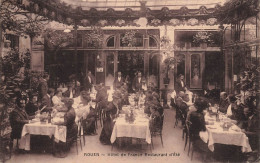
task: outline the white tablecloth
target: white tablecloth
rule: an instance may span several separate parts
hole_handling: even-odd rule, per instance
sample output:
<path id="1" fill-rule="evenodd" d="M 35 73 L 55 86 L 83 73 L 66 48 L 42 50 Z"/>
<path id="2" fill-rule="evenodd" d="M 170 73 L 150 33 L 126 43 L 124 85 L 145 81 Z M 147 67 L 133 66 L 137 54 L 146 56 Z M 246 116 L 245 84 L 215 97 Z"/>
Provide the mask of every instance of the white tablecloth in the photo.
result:
<path id="1" fill-rule="evenodd" d="M 26 124 L 24 126 L 22 132 L 19 148 L 21 149 L 30 150 L 30 134 L 35 135 L 41 135 L 54 136 L 56 142 L 63 141 L 61 142 L 66 142 L 66 133 L 67 131 L 66 126 L 61 126 L 49 124 L 42 124 L 39 122 L 34 122 L 36 123 Z"/>
<path id="2" fill-rule="evenodd" d="M 204 134 L 206 133 L 201 131 L 200 136 L 204 142 L 208 142 L 208 148 L 212 151 L 214 151 L 214 144 L 217 143 L 221 144 L 232 145 L 241 146 L 242 148 L 242 152 L 250 152 L 252 151 L 249 143 L 248 138 L 243 132 L 239 131 L 235 131 L 231 129 L 230 129 L 227 131 L 223 131 L 223 129 L 218 123 L 214 122 L 216 124 L 212 125 L 206 125 L 206 129 L 208 134 Z"/>
<path id="3" fill-rule="evenodd" d="M 137 117 L 134 123 L 131 124 L 126 122 L 124 118 L 120 118 L 116 120 L 111 137 L 111 143 L 114 143 L 117 137 L 129 137 L 136 138 L 145 139 L 148 144 L 152 143 L 151 142 L 151 136 L 149 126 L 149 120 L 146 118 L 139 118 Z"/>

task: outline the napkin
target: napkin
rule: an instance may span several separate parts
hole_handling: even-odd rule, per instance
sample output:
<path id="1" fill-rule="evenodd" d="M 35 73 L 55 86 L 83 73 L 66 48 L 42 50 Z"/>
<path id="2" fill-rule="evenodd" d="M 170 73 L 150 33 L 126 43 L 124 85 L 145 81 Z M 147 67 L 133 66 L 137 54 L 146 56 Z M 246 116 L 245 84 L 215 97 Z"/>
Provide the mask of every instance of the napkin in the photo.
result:
<path id="1" fill-rule="evenodd" d="M 199 133 L 201 140 L 202 138 L 203 142 L 207 143 L 208 141 L 208 133 L 204 131 L 202 131 Z"/>
<path id="2" fill-rule="evenodd" d="M 237 132 L 241 132 L 241 130 L 238 126 L 234 125 L 230 127 L 230 129 Z"/>

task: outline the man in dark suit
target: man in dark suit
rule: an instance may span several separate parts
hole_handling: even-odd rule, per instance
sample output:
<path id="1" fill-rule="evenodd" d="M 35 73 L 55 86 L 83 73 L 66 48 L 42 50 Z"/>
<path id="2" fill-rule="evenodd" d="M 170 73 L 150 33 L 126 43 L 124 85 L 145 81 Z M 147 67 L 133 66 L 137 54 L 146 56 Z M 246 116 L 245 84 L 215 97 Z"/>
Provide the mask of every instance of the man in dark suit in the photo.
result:
<path id="1" fill-rule="evenodd" d="M 227 111 L 229 104 L 227 96 L 227 93 L 225 92 L 221 92 L 220 95 L 219 110 L 221 112 L 226 114 L 227 112 Z"/>
<path id="2" fill-rule="evenodd" d="M 65 97 L 74 98 L 78 96 L 79 96 L 80 92 L 80 88 L 75 88 L 75 82 L 72 82 L 68 84 L 68 90 L 63 93 L 64 98 Z"/>
<path id="3" fill-rule="evenodd" d="M 259 130 L 259 118 L 257 114 L 254 110 L 253 108 L 249 108 L 248 106 L 245 106 L 244 110 L 244 114 L 247 119 L 246 123 L 245 121 L 245 126 L 243 130 L 242 130 L 247 136 L 249 140 L 249 143 L 253 151 L 258 151 L 259 147 L 258 148 L 259 142 L 259 134 L 258 136 Z"/>
<path id="4" fill-rule="evenodd" d="M 42 99 L 40 107 L 41 110 L 45 105 L 47 107 L 41 111 L 43 112 L 47 112 L 52 110 L 52 100 L 51 100 L 53 95 L 54 95 L 55 90 L 51 88 L 50 88 L 47 93 Z"/>
<path id="5" fill-rule="evenodd" d="M 92 74 L 91 75 L 91 71 L 88 71 L 88 73 L 86 77 L 85 76 L 84 84 L 85 90 L 90 91 L 91 91 L 91 89 L 93 85 L 95 82 L 94 83 L 94 78 Z"/>
<path id="6" fill-rule="evenodd" d="M 43 97 L 47 94 L 48 88 L 48 84 L 47 83 L 49 79 L 49 75 L 48 74 L 44 74 L 40 81 L 39 85 L 38 86 L 39 100 L 41 101 Z"/>
<path id="7" fill-rule="evenodd" d="M 30 116 L 36 115 L 35 114 L 37 110 L 38 112 L 37 98 L 37 94 L 32 94 L 32 92 L 29 96 L 29 102 L 26 104 L 25 109 L 26 113 Z"/>
<path id="8" fill-rule="evenodd" d="M 139 71 L 137 77 L 133 80 L 132 87 L 132 89 L 136 92 L 140 91 L 141 89 L 142 91 L 142 85 L 146 83 L 145 79 L 142 77 L 142 73 L 140 72 Z"/>
<path id="9" fill-rule="evenodd" d="M 189 98 L 188 94 L 184 94 L 182 98 L 181 96 L 182 100 L 182 102 L 181 102 L 179 107 L 183 114 L 184 120 L 186 120 L 188 111 L 189 111 L 189 106 L 187 104 L 188 100 L 189 102 Z M 184 122 L 183 123 L 184 125 Z"/>
<path id="10" fill-rule="evenodd" d="M 184 75 L 180 74 L 178 77 L 177 81 L 176 79 L 175 90 L 178 95 L 180 91 L 181 91 L 185 92 L 186 90 L 186 86 L 184 80 Z"/>
<path id="11" fill-rule="evenodd" d="M 123 86 L 124 82 L 124 78 L 123 80 L 122 75 L 120 71 L 119 73 L 118 71 L 117 76 L 114 81 L 113 84 L 113 88 L 115 89 L 119 87 Z"/>
<path id="12" fill-rule="evenodd" d="M 178 97 L 177 95 L 175 102 L 176 100 L 176 106 L 179 107 L 180 107 L 183 100 L 182 97 L 186 96 L 184 95 L 186 94 L 182 91 L 180 91 L 178 95 Z"/>
<path id="13" fill-rule="evenodd" d="M 22 130 L 24 125 L 25 124 L 29 123 L 29 119 L 30 119 L 28 115 L 24 110 L 26 101 L 24 97 L 18 97 L 16 100 L 16 106 L 14 110 L 10 113 L 10 122 L 12 130 L 11 134 L 11 138 L 14 139 L 20 139 L 21 137 Z"/>
<path id="14" fill-rule="evenodd" d="M 114 92 L 113 95 L 113 99 L 112 103 L 113 103 L 115 107 L 116 105 L 117 111 L 118 114 L 122 109 L 122 96 L 120 91 L 118 90 Z"/>
<path id="15" fill-rule="evenodd" d="M 105 98 L 106 98 L 107 94 L 107 92 L 106 85 L 105 87 L 103 83 L 101 83 L 101 84 L 97 86 L 96 103 L 97 101 L 97 103 L 101 101 Z"/>

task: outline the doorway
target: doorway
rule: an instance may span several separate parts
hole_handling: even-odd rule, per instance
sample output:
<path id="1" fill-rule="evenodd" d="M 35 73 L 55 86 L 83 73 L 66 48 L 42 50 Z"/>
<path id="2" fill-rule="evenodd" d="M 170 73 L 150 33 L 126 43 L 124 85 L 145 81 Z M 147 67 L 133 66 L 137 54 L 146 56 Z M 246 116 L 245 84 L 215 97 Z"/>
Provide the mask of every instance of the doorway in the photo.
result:
<path id="1" fill-rule="evenodd" d="M 123 77 L 129 79 L 129 91 L 132 91 L 131 88 L 133 80 L 135 77 L 137 72 L 140 71 L 143 75 L 141 76 L 145 76 L 144 73 L 144 56 L 143 52 L 133 51 L 119 51 L 118 54 L 118 71 L 121 71 Z"/>

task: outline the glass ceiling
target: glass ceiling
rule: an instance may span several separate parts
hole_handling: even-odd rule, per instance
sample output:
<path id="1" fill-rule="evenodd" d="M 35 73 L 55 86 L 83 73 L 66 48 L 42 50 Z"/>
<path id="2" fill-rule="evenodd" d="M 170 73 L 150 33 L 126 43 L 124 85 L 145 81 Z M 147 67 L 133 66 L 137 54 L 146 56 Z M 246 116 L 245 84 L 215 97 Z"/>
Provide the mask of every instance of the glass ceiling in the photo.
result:
<path id="1" fill-rule="evenodd" d="M 140 10 L 141 4 L 140 2 L 144 2 L 146 1 L 145 5 L 146 7 L 151 9 L 152 10 L 160 10 L 164 7 L 167 7 L 172 10 L 173 9 L 179 9 L 184 6 L 185 6 L 189 9 L 198 9 L 202 6 L 206 6 L 206 8 L 213 8 L 217 5 L 221 5 L 230 0 L 60 0 L 63 2 L 67 3 L 67 4 L 72 6 L 72 8 L 75 8 L 80 6 L 84 10 L 88 10 L 91 8 L 95 8 L 98 10 L 107 10 L 108 8 L 112 8 L 117 11 L 122 11 L 126 9 L 126 8 L 130 8 L 134 11 L 136 11 Z"/>

